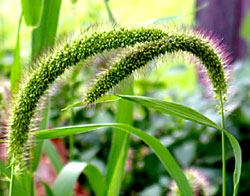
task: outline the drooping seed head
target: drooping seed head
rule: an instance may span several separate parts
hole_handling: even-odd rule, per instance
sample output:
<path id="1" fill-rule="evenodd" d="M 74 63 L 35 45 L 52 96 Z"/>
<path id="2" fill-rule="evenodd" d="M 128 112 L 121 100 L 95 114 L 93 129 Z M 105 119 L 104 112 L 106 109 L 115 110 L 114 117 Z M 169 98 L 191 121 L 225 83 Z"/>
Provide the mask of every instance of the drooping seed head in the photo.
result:
<path id="1" fill-rule="evenodd" d="M 167 53 L 186 52 L 190 53 L 194 56 L 200 60 L 206 70 L 214 89 L 215 95 L 225 94 L 227 91 L 227 85 L 223 66 L 224 66 L 223 60 L 217 52 L 213 45 L 207 40 L 202 40 L 199 36 L 191 34 L 183 34 L 178 33 L 174 34 L 170 34 L 166 36 L 160 40 L 149 42 L 141 44 L 136 47 L 131 49 L 131 52 L 122 57 L 122 58 L 109 69 L 96 79 L 96 83 L 89 89 L 83 102 L 87 105 L 94 103 L 98 98 L 102 96 L 119 83 L 124 79 L 132 75 L 132 73 L 144 67 L 149 62 Z"/>
<path id="2" fill-rule="evenodd" d="M 128 46 L 132 46 L 139 42 L 158 40 L 166 36 L 166 32 L 159 28 L 134 28 L 130 29 L 124 28 L 111 28 L 109 31 L 92 32 L 88 35 L 89 31 L 83 33 L 83 35 L 76 39 L 67 41 L 67 43 L 57 49 L 52 53 L 42 57 L 35 66 L 36 70 L 30 75 L 17 96 L 14 100 L 9 122 L 10 121 L 8 134 L 7 153 L 10 165 L 15 166 L 15 172 L 21 171 L 25 164 L 25 148 L 27 148 L 27 142 L 30 136 L 30 127 L 31 119 L 34 115 L 38 102 L 52 83 L 69 68 L 86 59 L 89 57 L 107 50 L 120 48 L 124 48 Z"/>
<path id="3" fill-rule="evenodd" d="M 16 172 L 20 171 L 25 165 L 25 148 L 28 147 L 27 142 L 30 137 L 30 130 L 31 118 L 34 116 L 35 110 L 40 99 L 44 94 L 52 83 L 68 69 L 81 61 L 104 51 L 121 48 L 132 47 L 136 44 L 141 43 L 141 45 L 134 47 L 130 53 L 126 55 L 117 63 L 101 76 L 97 78 L 97 82 L 89 91 L 85 99 L 86 104 L 93 104 L 95 100 L 103 95 L 125 78 L 129 77 L 133 72 L 145 66 L 150 61 L 166 53 L 185 51 L 193 54 L 200 59 L 206 68 L 213 85 L 215 93 L 226 93 L 227 87 L 225 77 L 223 70 L 223 64 L 219 55 L 209 41 L 203 39 L 196 35 L 191 35 L 180 33 L 170 33 L 164 29 L 156 28 L 113 28 L 107 31 L 97 32 L 93 32 L 89 35 L 83 35 L 76 39 L 67 41 L 67 43 L 57 49 L 52 53 L 45 56 L 37 63 L 35 71 L 29 76 L 27 81 L 23 86 L 20 92 L 14 100 L 15 102 L 11 112 L 8 136 L 7 154 L 8 154 L 10 165 L 14 166 Z"/>

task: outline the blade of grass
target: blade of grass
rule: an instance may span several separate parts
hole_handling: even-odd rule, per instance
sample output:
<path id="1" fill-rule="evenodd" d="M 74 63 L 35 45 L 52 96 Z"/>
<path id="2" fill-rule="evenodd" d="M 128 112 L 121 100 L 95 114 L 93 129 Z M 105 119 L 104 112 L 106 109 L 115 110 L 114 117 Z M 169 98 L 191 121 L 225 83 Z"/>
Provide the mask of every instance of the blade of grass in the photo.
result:
<path id="1" fill-rule="evenodd" d="M 101 173 L 97 167 L 91 164 L 89 164 L 85 167 L 84 171 L 85 175 L 86 175 L 89 182 L 96 196 L 105 196 L 106 188 L 105 179 L 103 175 Z"/>
<path id="2" fill-rule="evenodd" d="M 109 196 L 115 196 L 119 195 L 119 192 L 121 184 L 123 179 L 129 144 L 129 134 L 125 132 L 115 131 L 113 133 L 111 149 L 108 161 L 107 168 L 106 176 L 107 194 Z M 118 123 L 131 124 L 133 123 L 133 103 L 130 103 L 123 100 L 119 100 L 118 103 L 117 111 L 116 116 L 116 122 Z M 127 84 L 127 88 L 121 93 L 128 94 L 133 94 L 133 80 L 132 80 Z"/>
<path id="3" fill-rule="evenodd" d="M 43 51 L 54 44 L 58 23 L 61 5 L 62 0 L 52 0 L 54 1 L 48 0 L 44 0 L 43 7 L 43 9 L 41 21 L 39 27 L 33 30 L 32 35 L 32 55 L 33 59 L 34 59 L 40 55 L 41 55 Z"/>
<path id="4" fill-rule="evenodd" d="M 104 103 L 115 101 L 119 100 L 122 98 L 115 96 L 117 95 L 106 95 L 98 99 L 97 100 L 95 103 L 95 104 Z M 74 103 L 73 104 L 66 107 L 61 110 L 61 111 L 65 111 L 76 107 L 84 107 L 84 104 L 86 104 L 82 101 L 78 101 Z"/>
<path id="5" fill-rule="evenodd" d="M 151 108 L 163 113 L 178 117 L 200 124 L 208 126 L 213 128 L 220 129 L 220 127 L 215 123 L 205 116 L 189 107 L 179 104 L 171 102 L 169 102 L 153 98 L 140 96 L 120 95 L 119 96 L 120 98 L 130 101 L 140 104 L 146 107 Z"/>
<path id="6" fill-rule="evenodd" d="M 242 159 L 242 155 L 240 146 L 238 142 L 234 137 L 211 120 L 206 117 L 198 112 L 192 109 L 182 105 L 152 98 L 146 97 L 131 96 L 123 95 L 119 95 L 121 98 L 138 103 L 145 106 L 156 110 L 170 115 L 182 118 L 188 120 L 214 128 L 215 128 L 224 132 L 229 140 L 233 149 L 234 153 L 235 160 L 234 181 L 234 196 L 236 196 L 238 192 L 240 177 L 241 173 Z"/>
<path id="7" fill-rule="evenodd" d="M 43 4 L 43 0 L 21 0 L 21 5 L 25 21 L 26 25 L 29 26 L 35 26 L 39 25 Z"/>
<path id="8" fill-rule="evenodd" d="M 89 181 L 94 191 L 96 196 L 104 196 L 105 188 L 105 183 L 104 178 L 98 169 L 93 165 L 88 164 L 84 162 L 70 162 L 62 169 L 57 178 L 54 184 L 52 189 L 54 193 L 55 196 L 67 196 L 72 195 L 73 187 L 81 173 L 83 172 L 86 174 Z"/>
<path id="9" fill-rule="evenodd" d="M 154 150 L 156 154 L 163 164 L 171 176 L 173 177 L 181 191 L 184 196 L 191 196 L 193 195 L 191 189 L 187 180 L 181 169 L 175 160 L 165 146 L 161 144 L 159 140 L 136 128 L 126 124 L 111 123 L 109 124 L 96 124 L 76 126 L 68 127 L 64 127 L 55 129 L 47 130 L 36 132 L 33 133 L 35 138 L 38 139 L 43 139 L 56 138 L 62 136 L 68 136 L 68 135 L 91 131 L 91 130 L 106 127 L 113 127 L 125 132 L 134 134 L 136 136 L 142 140 Z"/>
<path id="10" fill-rule="evenodd" d="M 57 173 L 59 173 L 63 167 L 64 165 L 56 149 L 52 143 L 48 140 L 47 139 L 44 143 L 43 149 L 45 153 L 48 157 L 50 160 L 50 161 L 56 172 Z"/>
<path id="11" fill-rule="evenodd" d="M 46 195 L 47 196 L 54 196 L 53 192 L 49 185 L 45 182 L 43 180 L 39 179 L 39 180 L 42 184 L 44 188 Z"/>
<path id="12" fill-rule="evenodd" d="M 40 25 L 35 29 L 32 32 L 32 59 L 34 59 L 42 54 L 43 51 L 54 44 L 55 37 L 56 35 L 61 5 L 61 0 L 54 0 L 52 1 L 48 0 L 44 0 L 43 3 L 43 8 Z M 36 171 L 38 167 L 40 161 L 43 145 L 43 141 L 42 141 L 35 143 L 34 152 L 34 156 L 32 167 L 34 172 L 35 171 Z M 49 117 L 50 106 L 48 101 L 46 108 L 43 112 L 43 117 L 44 117 L 40 124 L 40 126 L 41 130 L 46 129 L 47 129 Z M 57 153 L 52 144 L 48 142 L 46 142 L 45 147 L 45 152 L 51 159 Z M 56 164 L 56 160 L 52 160 L 54 161 L 51 161 L 57 172 L 59 172 L 63 164 L 62 162 Z M 52 149 L 52 152 L 50 152 L 50 149 Z"/>
<path id="13" fill-rule="evenodd" d="M 241 174 L 242 162 L 242 152 L 239 144 L 237 140 L 229 133 L 225 130 L 223 130 L 223 131 L 229 140 L 233 148 L 235 160 L 235 166 L 233 179 L 234 181 L 234 191 L 233 196 L 237 196 L 239 187 L 240 178 Z"/>
<path id="14" fill-rule="evenodd" d="M 11 94 L 13 95 L 17 94 L 18 90 L 18 87 L 21 80 L 22 73 L 22 69 L 20 53 L 20 31 L 22 22 L 23 14 L 20 15 L 20 17 L 17 32 L 16 49 L 15 47 L 14 58 L 13 63 L 11 69 L 11 79 L 10 77 L 11 83 Z"/>

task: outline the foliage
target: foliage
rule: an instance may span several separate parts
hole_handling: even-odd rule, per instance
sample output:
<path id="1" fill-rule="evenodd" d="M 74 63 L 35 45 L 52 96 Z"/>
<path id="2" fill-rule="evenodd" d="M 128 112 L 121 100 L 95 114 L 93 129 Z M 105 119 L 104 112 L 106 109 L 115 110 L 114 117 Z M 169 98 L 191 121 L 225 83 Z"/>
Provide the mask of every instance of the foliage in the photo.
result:
<path id="1" fill-rule="evenodd" d="M 139 140 L 134 137 L 130 138 L 129 151 L 126 166 L 126 174 L 122 182 L 123 175 L 119 173 L 116 167 L 117 162 L 110 167 L 115 169 L 111 172 L 109 171 L 104 175 L 108 156 L 111 138 L 111 134 L 110 129 L 105 128 L 105 132 L 96 132 L 76 135 L 73 148 L 74 159 L 82 162 L 76 162 L 79 166 L 79 170 L 75 170 L 73 166 L 71 173 L 75 182 L 83 169 L 89 181 L 92 189 L 97 196 L 105 194 L 106 189 L 109 195 L 117 195 L 119 191 L 120 183 L 114 185 L 115 179 L 121 175 L 121 194 L 126 195 L 132 195 L 139 192 L 143 195 L 151 194 L 160 195 L 167 192 L 170 181 L 169 176 L 153 152 Z M 220 162 L 221 160 L 218 142 L 219 137 L 213 128 L 211 129 L 191 123 L 169 116 L 167 118 L 156 112 L 148 110 L 149 105 L 147 104 L 142 107 L 136 106 L 135 113 L 136 119 L 132 126 L 143 128 L 153 138 L 159 138 L 163 146 L 167 147 L 177 160 L 182 167 L 187 167 L 193 165 L 198 166 L 201 171 L 206 173 L 212 185 L 213 193 L 219 191 L 221 180 L 217 181 L 220 175 Z M 50 113 L 50 124 L 54 126 L 81 124 L 102 123 L 114 121 L 115 115 L 115 108 L 110 104 L 104 105 L 97 104 L 96 108 L 91 108 L 87 110 L 72 107 L 64 112 L 59 112 L 58 108 L 62 109 L 78 100 L 82 91 L 82 87 L 94 70 L 102 66 L 107 67 L 107 63 L 112 62 L 112 68 L 121 66 L 121 73 L 123 64 L 126 66 L 126 60 L 130 58 L 131 49 L 127 50 L 119 51 L 114 60 L 112 56 L 115 52 L 106 53 L 102 56 L 97 56 L 86 63 L 91 66 L 91 70 L 87 70 L 81 71 L 77 69 L 73 71 L 73 78 L 70 79 L 70 84 L 61 84 L 62 89 L 54 92 L 57 95 L 52 99 Z M 202 91 L 197 91 L 196 95 L 191 95 L 182 90 L 177 90 L 173 88 L 166 88 L 166 83 L 161 81 L 145 83 L 146 79 L 136 81 L 137 90 L 142 94 L 158 96 L 160 91 L 167 95 L 168 99 L 183 103 L 196 109 L 210 118 L 214 127 L 218 128 L 219 121 L 214 112 L 210 113 L 211 109 L 207 103 L 203 104 Z M 246 96 L 242 96 L 244 91 L 231 99 L 229 104 L 237 103 L 234 111 L 227 114 L 227 118 L 226 129 L 241 141 L 241 133 L 236 133 L 237 127 L 243 121 L 244 126 L 249 127 L 245 105 L 239 104 L 243 99 L 247 100 Z M 62 164 L 56 151 L 51 151 L 51 145 L 47 140 L 43 148 L 50 157 L 52 162 L 59 173 L 58 180 L 65 184 L 67 179 L 62 172 L 75 162 L 71 162 L 62 169 Z M 19 175 L 13 178 L 15 182 L 13 191 L 17 191 L 21 186 L 29 188 L 23 190 L 23 195 L 31 195 L 35 193 L 32 187 L 33 177 L 25 170 L 24 177 L 20 182 Z M 236 143 L 233 143 L 236 156 L 236 173 L 234 194 L 237 194 L 237 185 L 240 175 L 240 151 Z M 144 49 L 157 46 L 157 42 L 142 46 L 138 45 L 134 54 L 138 55 L 139 50 L 139 58 L 146 58 L 143 55 Z M 83 168 L 91 168 L 98 173 L 96 179 L 101 179 L 98 184 L 91 182 L 92 176 Z M 51 189 L 46 183 L 42 182 L 49 196 L 62 191 L 61 187 Z M 228 142 L 226 144 L 227 160 L 233 164 L 233 152 Z M 113 179 L 110 186 L 99 189 L 101 185 L 105 184 L 104 176 L 111 175 Z M 184 69 L 178 69 L 172 68 L 174 76 L 186 71 L 186 66 L 179 65 Z M 5 166 L 2 164 L 0 175 L 11 177 L 6 171 Z M 178 182 L 182 190 L 188 194 L 188 186 Z M 165 109 L 160 112 L 168 111 L 168 115 L 176 112 L 169 109 L 166 104 Z M 55 28 L 52 32 L 52 42 L 43 43 L 44 46 L 53 42 L 56 30 Z M 65 138 L 65 142 L 72 148 L 72 143 L 70 138 Z M 102 79 L 104 75 L 110 73 L 108 68 L 107 72 L 103 72 L 97 79 Z M 41 152 L 32 156 L 38 164 L 40 159 L 36 159 Z M 147 60 L 141 63 L 142 66 L 159 54 L 157 54 Z M 172 158 L 165 158 L 165 167 L 170 167 L 167 162 Z M 72 191 L 73 182 L 67 189 L 65 193 Z M 190 118 L 184 118 L 190 112 L 184 112 L 185 115 L 179 117 L 190 120 Z M 236 114 L 242 116 L 236 119 L 230 116 Z M 84 181 L 83 183 L 80 176 L 80 182 L 86 186 L 90 186 Z M 240 189 L 241 193 L 248 188 L 243 184 L 244 189 Z M 59 51 L 62 47 L 56 45 L 56 51 Z M 199 116 L 195 122 L 200 121 L 203 117 Z M 113 190 L 118 190 L 115 194 L 111 192 L 113 185 Z M 180 111 L 184 111 L 185 107 L 180 106 Z M 34 133 L 27 135 L 37 138 Z M 64 47 L 68 49 L 71 45 L 68 40 L 69 44 Z M 109 86 L 105 92 L 101 92 L 101 96 L 109 90 Z M 232 173 L 233 167 L 229 167 L 229 172 Z M 38 41 L 43 35 L 37 35 Z M 49 54 L 56 54 L 57 52 L 50 51 Z M 125 167 L 126 157 L 122 161 Z M 232 189 L 228 189 L 228 194 L 232 193 Z M 230 141 L 235 141 L 229 134 Z M 232 175 L 228 174 L 228 178 L 232 179 Z M 159 72 L 155 75 L 158 80 Z M 176 179 L 183 174 L 178 174 Z M 144 90 L 144 84 L 148 86 Z M 157 103 L 156 99 L 151 103 Z M 87 31 L 88 35 L 93 32 Z M 117 160 L 119 164 L 119 157 L 116 157 Z M 170 103 L 171 107 L 176 105 Z M 154 148 L 156 152 L 160 149 Z M 124 131 L 129 131 L 127 127 Z M 148 145 L 153 145 L 150 141 Z M 32 161 L 27 161 L 31 165 Z M 127 85 L 124 81 L 123 86 Z M 37 132 L 38 135 L 43 132 Z M 141 134 L 147 137 L 143 132 Z M 49 133 L 53 133 L 52 129 Z M 30 183 L 30 187 L 26 185 Z M 151 192 L 155 190 L 157 193 Z M 151 168 L 154 168 L 153 173 Z"/>

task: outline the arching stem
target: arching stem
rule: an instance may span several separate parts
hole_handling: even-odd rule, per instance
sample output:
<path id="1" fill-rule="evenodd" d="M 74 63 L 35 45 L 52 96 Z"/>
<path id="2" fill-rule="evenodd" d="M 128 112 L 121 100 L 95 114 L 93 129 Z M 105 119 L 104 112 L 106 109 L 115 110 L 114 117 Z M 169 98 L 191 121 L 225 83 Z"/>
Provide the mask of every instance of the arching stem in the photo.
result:
<path id="1" fill-rule="evenodd" d="M 226 196 L 226 162 L 225 145 L 224 136 L 224 132 L 222 132 L 222 172 L 223 180 L 222 187 L 223 185 L 222 190 L 222 195 L 225 196 Z M 221 91 L 220 94 L 220 102 L 221 114 L 222 128 L 225 129 L 224 111 L 223 102 L 223 97 Z"/>

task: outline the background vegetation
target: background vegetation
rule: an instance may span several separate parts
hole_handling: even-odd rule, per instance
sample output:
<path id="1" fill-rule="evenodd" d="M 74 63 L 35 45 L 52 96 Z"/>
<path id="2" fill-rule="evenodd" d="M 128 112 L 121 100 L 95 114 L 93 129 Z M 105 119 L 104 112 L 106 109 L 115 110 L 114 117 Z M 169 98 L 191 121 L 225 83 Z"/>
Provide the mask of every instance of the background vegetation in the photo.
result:
<path id="1" fill-rule="evenodd" d="M 151 135 L 157 137 L 172 153 L 183 168 L 190 167 L 196 167 L 208 177 L 214 195 L 221 195 L 221 154 L 220 133 L 212 129 L 176 118 L 163 115 L 136 104 L 133 125 L 147 131 Z M 219 123 L 220 119 L 215 110 L 216 103 L 211 100 L 206 84 L 199 82 L 200 76 L 195 68 L 189 61 L 177 58 L 175 62 L 165 62 L 155 70 L 155 65 L 136 76 L 134 94 L 159 98 L 184 104 L 195 109 Z M 107 55 L 92 59 L 93 66 L 87 71 L 76 70 L 77 77 L 68 77 L 61 79 L 51 91 L 53 96 L 50 102 L 49 121 L 49 127 L 95 123 L 115 122 L 116 105 L 112 103 L 104 104 L 99 104 L 87 110 L 81 108 L 60 112 L 63 108 L 79 100 L 88 85 L 84 82 L 83 78 L 91 78 L 93 73 L 97 71 L 96 66 L 107 67 L 109 61 L 113 56 Z M 247 151 L 250 138 L 250 71 L 249 56 L 233 62 L 231 69 L 233 70 L 231 78 L 232 88 L 229 101 L 227 103 L 229 110 L 226 115 L 226 129 L 239 140 L 243 153 L 243 168 L 239 195 L 250 193 L 250 186 L 247 179 L 250 174 L 250 157 Z M 155 22 L 163 22 L 171 28 L 177 25 L 196 25 L 195 17 L 197 10 L 195 0 L 164 1 L 160 0 L 150 1 L 136 0 L 128 0 L 124 1 L 110 0 L 109 5 L 118 25 L 143 25 Z M 171 179 L 154 153 L 141 141 L 134 137 L 131 137 L 125 176 L 120 195 L 163 195 L 167 193 Z M 0 0 L 0 122 L 2 127 L 6 125 L 7 107 L 10 97 L 10 73 L 16 47 L 17 28 L 21 11 L 20 1 L 10 0 Z M 110 19 L 105 6 L 105 1 L 97 0 L 78 0 L 74 4 L 68 0 L 63 0 L 61 4 L 58 28 L 50 31 L 58 34 L 56 40 L 63 40 L 86 25 L 100 23 L 109 23 Z M 105 171 L 111 143 L 111 129 L 81 134 L 74 136 L 75 144 L 73 150 L 75 160 L 90 162 L 95 165 L 103 172 Z M 45 49 L 40 48 L 34 43 L 45 43 L 43 34 L 36 33 L 32 27 L 27 27 L 23 22 L 20 33 L 20 52 L 23 69 L 27 69 L 32 65 L 31 60 Z M 56 173 L 48 173 L 42 168 L 51 169 L 45 156 L 43 156 L 37 176 L 51 185 L 55 178 Z M 69 138 L 52 140 L 65 164 L 69 159 L 68 153 L 69 149 Z M 227 141 L 226 155 L 227 159 L 228 182 L 232 182 L 232 175 L 234 167 L 233 151 Z M 81 175 L 79 179 L 80 186 L 75 191 L 75 195 L 93 195 L 85 176 Z M 246 14 L 240 28 L 241 35 L 249 44 L 250 20 L 250 14 Z M 57 17 L 52 15 L 43 23 L 48 25 L 47 28 L 52 28 Z M 48 45 L 54 44 L 53 35 L 50 35 L 51 39 L 47 41 Z M 228 195 L 232 195 L 232 185 L 228 184 Z M 37 181 L 37 195 L 42 191 Z M 4 155 L 3 147 L 0 151 Z M 52 151 L 51 146 L 47 151 Z M 70 78 L 70 82 L 64 82 Z"/>

